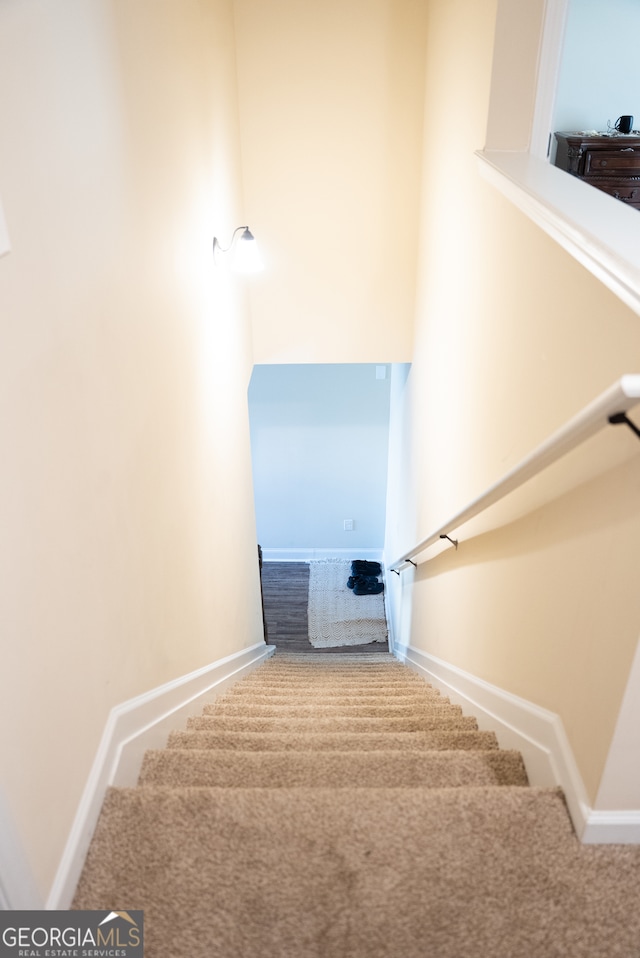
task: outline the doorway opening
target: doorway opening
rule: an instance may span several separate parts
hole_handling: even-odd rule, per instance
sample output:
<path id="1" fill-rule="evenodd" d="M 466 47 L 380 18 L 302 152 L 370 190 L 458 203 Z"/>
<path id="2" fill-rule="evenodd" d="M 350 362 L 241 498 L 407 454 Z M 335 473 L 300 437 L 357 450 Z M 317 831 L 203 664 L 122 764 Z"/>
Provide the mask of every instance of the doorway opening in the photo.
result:
<path id="1" fill-rule="evenodd" d="M 265 560 L 304 561 L 314 558 L 359 555 L 380 558 L 384 546 L 390 409 L 390 364 L 286 364 L 255 366 L 248 391 L 255 506 L 258 536 Z"/>

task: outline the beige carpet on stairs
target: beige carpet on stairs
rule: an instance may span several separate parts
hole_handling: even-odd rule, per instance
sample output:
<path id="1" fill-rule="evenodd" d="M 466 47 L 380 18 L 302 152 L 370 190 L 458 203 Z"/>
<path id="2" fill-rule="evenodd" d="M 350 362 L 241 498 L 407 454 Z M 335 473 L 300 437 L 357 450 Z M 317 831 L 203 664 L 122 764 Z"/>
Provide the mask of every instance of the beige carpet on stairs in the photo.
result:
<path id="1" fill-rule="evenodd" d="M 81 909 L 145 910 L 145 958 L 526 958 L 640 958 L 640 849 L 635 846 L 582 846 L 575 836 L 560 790 L 529 787 L 520 754 L 499 749 L 496 739 L 390 655 L 276 655 L 170 736 L 166 749 L 147 752 L 137 787 L 108 792 L 72 906 Z"/>

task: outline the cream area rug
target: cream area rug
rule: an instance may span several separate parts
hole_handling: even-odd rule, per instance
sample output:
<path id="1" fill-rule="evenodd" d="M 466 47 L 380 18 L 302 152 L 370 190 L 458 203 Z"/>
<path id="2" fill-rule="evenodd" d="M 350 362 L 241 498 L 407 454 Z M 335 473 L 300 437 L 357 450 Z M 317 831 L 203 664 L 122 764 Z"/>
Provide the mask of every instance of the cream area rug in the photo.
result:
<path id="1" fill-rule="evenodd" d="M 351 561 L 339 559 L 310 560 L 308 611 L 309 642 L 316 648 L 324 648 L 368 644 L 374 642 L 387 642 L 388 634 L 383 593 L 376 595 L 356 596 L 346 583 L 351 573 Z"/>

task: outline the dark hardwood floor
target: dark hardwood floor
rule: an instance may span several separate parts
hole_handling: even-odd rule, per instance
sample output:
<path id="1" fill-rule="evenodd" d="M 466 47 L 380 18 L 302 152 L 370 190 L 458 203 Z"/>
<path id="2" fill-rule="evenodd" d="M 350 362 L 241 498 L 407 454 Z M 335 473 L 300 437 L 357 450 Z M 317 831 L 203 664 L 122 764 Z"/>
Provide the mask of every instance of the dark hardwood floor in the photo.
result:
<path id="1" fill-rule="evenodd" d="M 388 644 L 379 642 L 363 645 L 316 649 L 309 643 L 307 614 L 309 573 L 309 564 L 302 562 L 264 562 L 262 568 L 262 581 L 264 608 L 268 644 L 275 645 L 283 652 L 307 652 L 317 654 L 325 653 L 382 652 L 388 651 Z"/>

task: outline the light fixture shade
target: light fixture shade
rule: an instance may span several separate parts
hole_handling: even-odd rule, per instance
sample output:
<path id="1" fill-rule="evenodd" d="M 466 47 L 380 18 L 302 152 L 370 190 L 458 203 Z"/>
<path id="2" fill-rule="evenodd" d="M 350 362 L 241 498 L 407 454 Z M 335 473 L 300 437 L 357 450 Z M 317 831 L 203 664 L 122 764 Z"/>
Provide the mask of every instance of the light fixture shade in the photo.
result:
<path id="1" fill-rule="evenodd" d="M 264 266 L 255 238 L 247 226 L 242 226 L 234 230 L 229 247 L 222 247 L 216 236 L 213 240 L 213 249 L 214 263 L 221 264 L 228 253 L 227 265 L 232 271 L 244 273 L 253 273 L 262 270 Z"/>
<path id="2" fill-rule="evenodd" d="M 235 245 L 233 253 L 233 262 L 232 267 L 236 272 L 249 273 L 259 272 L 264 269 L 264 264 L 256 241 L 253 235 L 247 227 L 241 235 Z"/>

